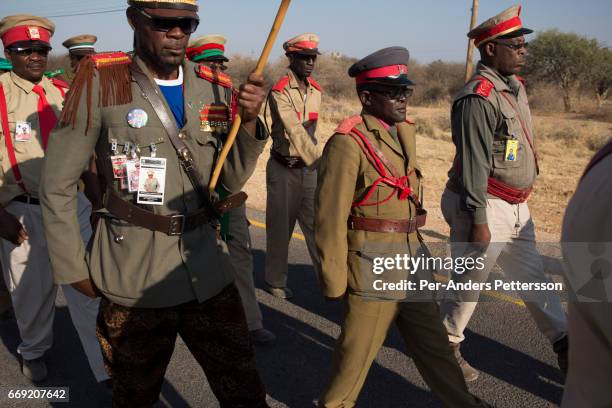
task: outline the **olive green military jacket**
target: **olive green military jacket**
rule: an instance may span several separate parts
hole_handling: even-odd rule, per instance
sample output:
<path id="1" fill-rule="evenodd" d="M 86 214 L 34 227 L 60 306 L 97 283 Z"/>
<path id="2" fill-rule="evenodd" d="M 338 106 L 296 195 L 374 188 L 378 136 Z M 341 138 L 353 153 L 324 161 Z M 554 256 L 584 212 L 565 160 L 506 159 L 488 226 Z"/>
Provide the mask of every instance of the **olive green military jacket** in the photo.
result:
<path id="1" fill-rule="evenodd" d="M 372 297 L 406 298 L 406 293 L 384 293 L 373 288 L 373 280 L 397 281 L 409 277 L 405 272 L 397 271 L 377 275 L 372 272 L 372 258 L 416 253 L 418 242 L 416 234 L 375 232 L 348 229 L 347 222 L 349 215 L 371 218 L 394 220 L 406 220 L 417 216 L 415 204 L 409 199 L 400 200 L 396 193 L 386 202 L 375 205 L 352 207 L 353 203 L 362 199 L 368 189 L 380 176 L 357 143 L 344 129 L 332 136 L 326 145 L 319 165 L 318 184 L 315 196 L 315 241 L 321 260 L 320 282 L 324 296 L 334 298 L 341 296 L 348 290 L 355 294 Z M 403 176 L 409 174 L 410 186 L 418 197 L 421 173 L 416 157 L 416 135 L 414 123 L 397 123 L 397 141 L 377 118 L 362 112 L 361 117 L 351 118 L 347 121 L 359 121 L 354 127 L 369 139 L 370 143 L 378 148 Z M 382 201 L 392 193 L 393 188 L 383 183 L 379 183 L 369 202 Z M 344 121 L 337 130 L 349 128 Z"/>
<path id="2" fill-rule="evenodd" d="M 157 148 L 156 157 L 168 159 L 165 183 L 165 199 L 163 205 L 147 205 L 143 207 L 157 214 L 165 215 L 191 212 L 202 206 L 159 119 L 135 82 L 131 80 L 132 103 L 100 108 L 100 75 L 95 75 L 93 82 L 93 99 L 91 105 L 91 125 L 86 133 L 87 111 L 85 92 L 81 98 L 74 128 L 69 124 L 53 133 L 49 144 L 42 177 L 41 200 L 50 256 L 56 283 L 68 284 L 90 277 L 102 294 L 112 301 L 123 305 L 152 308 L 173 306 L 196 299 L 201 302 L 217 294 L 233 280 L 226 245 L 217 239 L 214 228 L 207 224 L 185 232 L 180 236 L 171 236 L 132 225 L 125 221 L 106 216 L 98 222 L 96 231 L 87 253 L 81 241 L 76 215 L 76 183 L 95 147 L 97 154 L 97 169 L 104 177 L 108 186 L 126 200 L 136 203 L 136 194 L 120 188 L 118 180 L 113 178 L 111 162 L 111 141 L 116 138 L 120 151 L 125 143 L 138 144 L 141 156 L 150 156 L 150 144 L 155 143 Z M 185 142 L 192 152 L 198 168 L 208 183 L 224 135 L 204 131 L 199 114 L 211 103 L 226 104 L 224 89 L 195 75 L 197 64 L 186 61 L 182 64 L 184 75 Z M 228 192 L 238 192 L 252 173 L 266 142 L 266 133 L 259 123 L 257 139 L 242 127 L 222 171 L 220 182 Z M 143 128 L 135 128 L 128 125 L 128 113 L 135 108 L 145 111 L 149 119 Z M 136 57 L 136 61 L 149 78 L 150 74 L 143 62 Z M 169 116 L 173 117 L 170 109 L 164 101 Z"/>
<path id="3" fill-rule="evenodd" d="M 531 187 L 535 181 L 538 171 L 534 147 L 535 143 L 531 115 L 525 88 L 521 81 L 514 75 L 506 77 L 480 62 L 474 75 L 455 97 L 451 117 L 453 141 L 456 147 L 456 154 L 449 176 L 448 188 L 462 195 L 465 208 L 474 212 L 474 223 L 486 223 L 487 198 L 491 197 L 487 192 L 487 183 L 489 176 L 517 189 L 525 189 Z M 507 141 L 515 139 L 519 143 L 515 160 L 505 160 Z"/>

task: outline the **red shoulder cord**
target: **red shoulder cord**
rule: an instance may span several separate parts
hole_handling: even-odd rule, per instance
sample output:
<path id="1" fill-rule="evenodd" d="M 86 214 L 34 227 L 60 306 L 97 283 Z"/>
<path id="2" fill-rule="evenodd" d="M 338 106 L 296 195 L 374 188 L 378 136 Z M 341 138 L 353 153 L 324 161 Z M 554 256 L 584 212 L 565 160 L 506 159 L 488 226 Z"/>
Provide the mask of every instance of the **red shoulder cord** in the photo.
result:
<path id="1" fill-rule="evenodd" d="M 411 170 L 407 176 L 397 176 L 389 175 L 382 162 L 375 152 L 375 151 L 368 138 L 354 127 L 349 134 L 357 143 L 365 154 L 367 159 L 374 167 L 381 176 L 369 186 L 363 199 L 357 202 L 352 202 L 352 207 L 369 206 L 383 204 L 390 200 L 397 191 L 399 200 L 405 200 L 414 195 L 410 186 L 409 177 L 415 170 Z M 377 202 L 368 202 L 371 197 L 380 183 L 384 183 L 394 188 L 390 194 L 382 200 Z"/>
<path id="2" fill-rule="evenodd" d="M 0 83 L 0 119 L 5 142 L 14 177 L 18 185 L 26 194 L 28 193 L 22 178 L 16 158 L 9 126 L 8 115 L 8 108 L 3 87 Z"/>

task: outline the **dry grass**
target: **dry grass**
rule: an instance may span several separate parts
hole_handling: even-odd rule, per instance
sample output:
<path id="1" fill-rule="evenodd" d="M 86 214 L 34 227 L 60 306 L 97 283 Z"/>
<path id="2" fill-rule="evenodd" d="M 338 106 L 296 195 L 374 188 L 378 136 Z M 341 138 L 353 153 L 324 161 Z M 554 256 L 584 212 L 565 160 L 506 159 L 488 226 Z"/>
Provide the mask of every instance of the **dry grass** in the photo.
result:
<path id="1" fill-rule="evenodd" d="M 559 238 L 561 222 L 566 205 L 574 191 L 578 180 L 584 168 L 593 154 L 612 134 L 612 123 L 587 119 L 580 115 L 550 114 L 539 114 L 535 113 L 533 119 L 536 136 L 536 144 L 540 157 L 540 174 L 530 201 L 530 208 L 537 227 L 539 239 L 543 241 L 555 241 Z M 425 178 L 425 204 L 430 214 L 426 228 L 444 235 L 448 235 L 448 228 L 441 216 L 439 207 L 441 195 L 447 179 L 447 175 L 454 153 L 450 132 L 449 108 L 430 108 L 417 107 L 409 109 L 409 115 L 417 121 L 417 129 L 418 159 L 423 167 Z M 360 108 L 354 100 L 327 100 L 321 110 L 322 114 L 319 126 L 320 137 L 325 141 L 331 135 L 337 123 L 345 117 L 359 113 Z M 265 167 L 268 157 L 268 148 L 259 161 L 254 175 L 248 183 L 245 189 L 249 195 L 249 206 L 264 211 L 266 195 L 265 186 Z"/>

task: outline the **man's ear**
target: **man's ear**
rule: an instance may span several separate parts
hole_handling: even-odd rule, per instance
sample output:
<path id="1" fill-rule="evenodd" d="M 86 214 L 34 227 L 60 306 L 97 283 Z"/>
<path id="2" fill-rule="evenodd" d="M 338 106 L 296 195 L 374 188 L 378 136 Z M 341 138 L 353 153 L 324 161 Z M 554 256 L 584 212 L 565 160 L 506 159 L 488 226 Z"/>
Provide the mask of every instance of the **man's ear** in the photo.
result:
<path id="1" fill-rule="evenodd" d="M 371 106 L 371 95 L 370 91 L 366 90 L 361 90 L 358 95 L 361 103 L 363 107 L 367 107 Z"/>
<path id="2" fill-rule="evenodd" d="M 496 46 L 493 42 L 489 42 L 484 45 L 485 56 L 486 55 L 487 57 L 491 57 L 495 56 Z"/>
<path id="3" fill-rule="evenodd" d="M 11 55 L 6 48 L 4 51 L 4 54 L 7 60 L 8 60 L 12 63 L 13 62 L 11 56 Z"/>

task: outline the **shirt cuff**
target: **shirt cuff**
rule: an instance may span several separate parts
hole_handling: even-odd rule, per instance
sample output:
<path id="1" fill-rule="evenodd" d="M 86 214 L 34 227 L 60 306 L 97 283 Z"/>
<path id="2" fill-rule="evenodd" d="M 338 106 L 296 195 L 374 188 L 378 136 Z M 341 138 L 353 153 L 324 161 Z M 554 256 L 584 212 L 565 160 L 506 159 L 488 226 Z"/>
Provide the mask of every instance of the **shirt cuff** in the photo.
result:
<path id="1" fill-rule="evenodd" d="M 487 218 L 486 208 L 479 207 L 481 208 L 475 208 L 473 212 L 473 224 L 486 224 L 488 223 Z"/>

